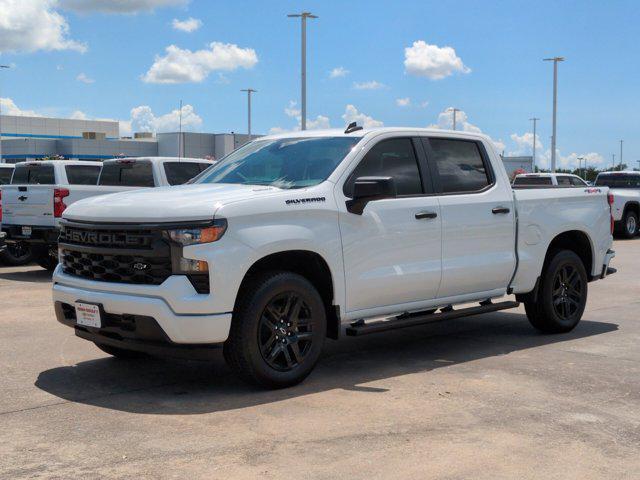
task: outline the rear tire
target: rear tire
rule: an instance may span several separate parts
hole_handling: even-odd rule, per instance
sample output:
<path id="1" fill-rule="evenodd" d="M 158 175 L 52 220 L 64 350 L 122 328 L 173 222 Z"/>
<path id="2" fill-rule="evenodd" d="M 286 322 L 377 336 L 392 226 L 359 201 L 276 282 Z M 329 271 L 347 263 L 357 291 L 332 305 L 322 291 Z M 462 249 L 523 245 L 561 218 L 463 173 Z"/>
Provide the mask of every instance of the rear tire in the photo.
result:
<path id="1" fill-rule="evenodd" d="M 628 210 L 625 214 L 623 219 L 622 226 L 622 233 L 624 237 L 629 239 L 633 238 L 637 235 L 638 231 L 638 215 L 634 211 Z"/>
<path id="2" fill-rule="evenodd" d="M 0 263 L 9 266 L 20 266 L 25 265 L 33 261 L 33 254 L 30 245 L 24 242 L 18 243 L 6 243 L 6 250 L 0 253 Z"/>
<path id="3" fill-rule="evenodd" d="M 588 277 L 582 261 L 578 255 L 569 250 L 560 250 L 550 253 L 550 258 L 543 268 L 541 279 L 536 298 L 525 302 L 525 310 L 530 323 L 541 332 L 548 333 L 562 333 L 571 331 L 579 322 L 586 306 Z"/>
<path id="4" fill-rule="evenodd" d="M 306 278 L 290 272 L 274 271 L 259 274 L 252 278 L 240 293 L 234 311 L 229 337 L 224 346 L 224 356 L 231 369 L 244 381 L 267 388 L 282 388 L 292 386 L 300 382 L 308 376 L 319 359 L 326 334 L 327 322 L 324 304 L 317 290 Z"/>
<path id="5" fill-rule="evenodd" d="M 148 356 L 141 352 L 130 350 L 128 350 L 108 345 L 98 343 L 94 342 L 97 347 L 104 352 L 119 359 L 127 359 L 127 360 L 144 358 Z"/>

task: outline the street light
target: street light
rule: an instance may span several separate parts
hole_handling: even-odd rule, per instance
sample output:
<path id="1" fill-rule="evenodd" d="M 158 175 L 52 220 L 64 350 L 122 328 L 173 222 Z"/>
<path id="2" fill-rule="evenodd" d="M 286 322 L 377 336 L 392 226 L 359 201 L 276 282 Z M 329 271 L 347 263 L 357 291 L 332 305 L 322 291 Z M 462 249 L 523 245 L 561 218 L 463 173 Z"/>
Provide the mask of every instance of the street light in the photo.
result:
<path id="1" fill-rule="evenodd" d="M 308 12 L 303 12 L 299 14 L 289 14 L 288 17 L 293 18 L 301 18 L 301 130 L 306 130 L 306 55 L 306 22 L 307 18 L 315 19 L 319 17 Z"/>
<path id="2" fill-rule="evenodd" d="M 456 113 L 460 111 L 459 109 L 451 107 L 452 115 L 452 123 L 453 129 L 455 132 L 456 128 Z"/>
<path id="3" fill-rule="evenodd" d="M 242 92 L 247 92 L 248 110 L 248 141 L 251 141 L 251 94 L 256 92 L 258 91 L 251 88 L 246 88 L 248 89 L 241 89 Z"/>
<path id="4" fill-rule="evenodd" d="M 536 130 L 537 122 L 539 118 L 534 117 L 529 119 L 529 120 L 533 122 L 533 141 L 532 152 L 533 162 L 532 169 L 535 173 L 536 159 Z"/>
<path id="5" fill-rule="evenodd" d="M 577 157 L 577 159 L 579 163 L 579 167 L 578 169 L 579 173 L 583 173 L 580 175 L 584 180 L 585 176 L 584 171 L 582 171 L 582 161 L 585 161 L 585 171 L 586 169 L 586 158 L 584 157 Z"/>
<path id="6" fill-rule="evenodd" d="M 623 140 L 620 140 L 620 157 L 619 161 L 620 165 L 620 170 L 622 170 L 623 154 Z"/>
<path id="7" fill-rule="evenodd" d="M 0 96 L 0 163 L 3 163 L 2 152 L 2 105 L 1 94 Z M 11 67 L 8 65 L 0 65 L 0 69 L 8 69 Z"/>
<path id="8" fill-rule="evenodd" d="M 544 61 L 553 61 L 553 103 L 552 126 L 551 165 L 552 172 L 556 172 L 556 128 L 557 106 L 557 66 L 558 62 L 564 61 L 564 57 L 554 57 L 542 59 Z"/>

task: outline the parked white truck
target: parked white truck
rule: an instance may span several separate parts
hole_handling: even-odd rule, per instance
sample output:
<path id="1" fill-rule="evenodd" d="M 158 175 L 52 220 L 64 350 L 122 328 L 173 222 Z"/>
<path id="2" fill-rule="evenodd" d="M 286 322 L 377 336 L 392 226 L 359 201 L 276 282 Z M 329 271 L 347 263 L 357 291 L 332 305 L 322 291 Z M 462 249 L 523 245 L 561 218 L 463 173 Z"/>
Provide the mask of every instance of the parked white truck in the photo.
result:
<path id="1" fill-rule="evenodd" d="M 433 321 L 512 308 L 523 302 L 530 322 L 542 332 L 568 332 L 580 321 L 587 301 L 587 283 L 612 273 L 610 214 L 606 188 L 514 189 L 488 136 L 438 130 L 388 128 L 367 130 L 351 125 L 344 131 L 306 131 L 258 138 L 229 155 L 189 185 L 116 194 L 77 202 L 64 212 L 60 245 L 60 263 L 53 276 L 53 299 L 58 320 L 115 357 L 132 357 L 146 353 L 195 356 L 222 345 L 227 362 L 243 379 L 271 388 L 293 385 L 307 376 L 318 360 L 325 338 L 374 333 Z M 517 301 L 491 301 L 515 293 Z"/>
<path id="2" fill-rule="evenodd" d="M 595 182 L 595 186 L 608 187 L 610 192 L 613 196 L 612 212 L 616 232 L 627 238 L 633 238 L 638 234 L 640 213 L 640 171 L 613 171 L 599 173 Z"/>
<path id="3" fill-rule="evenodd" d="M 59 233 L 59 222 L 66 208 L 79 200 L 99 195 L 141 188 L 183 184 L 213 164 L 210 160 L 167 157 L 139 157 L 107 160 L 103 162 L 54 160 L 17 163 L 10 185 L 3 186 L 0 190 L 0 205 L 3 209 L 2 216 L 2 229 L 7 235 L 7 243 L 15 249 L 32 250 L 37 263 L 44 268 L 53 270 L 57 264 L 57 241 Z"/>

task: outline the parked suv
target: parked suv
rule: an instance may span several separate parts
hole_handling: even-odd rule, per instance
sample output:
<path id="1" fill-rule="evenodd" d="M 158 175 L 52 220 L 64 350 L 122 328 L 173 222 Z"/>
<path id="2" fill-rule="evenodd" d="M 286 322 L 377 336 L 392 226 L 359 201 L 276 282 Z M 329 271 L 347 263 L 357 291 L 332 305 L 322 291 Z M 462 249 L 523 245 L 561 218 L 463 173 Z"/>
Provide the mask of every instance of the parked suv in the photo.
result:
<path id="1" fill-rule="evenodd" d="M 325 338 L 368 334 L 440 320 L 516 307 L 521 300 L 532 325 L 545 333 L 570 332 L 580 321 L 586 304 L 588 283 L 614 272 L 608 265 L 613 255 L 607 189 L 558 188 L 513 190 L 500 158 L 488 136 L 439 130 L 389 128 L 364 130 L 351 124 L 346 131 L 303 131 L 256 139 L 227 156 L 187 186 L 126 192 L 77 202 L 64 211 L 60 244 L 60 261 L 53 278 L 53 299 L 58 320 L 107 353 L 124 358 L 145 353 L 196 356 L 222 346 L 227 363 L 245 380 L 272 388 L 290 386 L 306 378 L 318 360 Z M 501 298 L 514 293 L 517 301 Z"/>

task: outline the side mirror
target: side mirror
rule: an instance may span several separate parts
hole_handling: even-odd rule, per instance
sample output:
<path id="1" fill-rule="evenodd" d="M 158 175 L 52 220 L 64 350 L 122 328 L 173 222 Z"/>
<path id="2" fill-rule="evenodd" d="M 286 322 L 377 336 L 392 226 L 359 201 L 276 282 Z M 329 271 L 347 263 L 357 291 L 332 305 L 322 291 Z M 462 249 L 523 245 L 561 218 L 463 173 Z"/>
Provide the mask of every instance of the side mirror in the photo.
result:
<path id="1" fill-rule="evenodd" d="M 388 198 L 395 198 L 397 194 L 394 179 L 391 177 L 358 177 L 355 181 L 353 189 L 352 199 L 346 201 L 346 205 L 348 212 L 361 215 L 368 202 Z"/>

